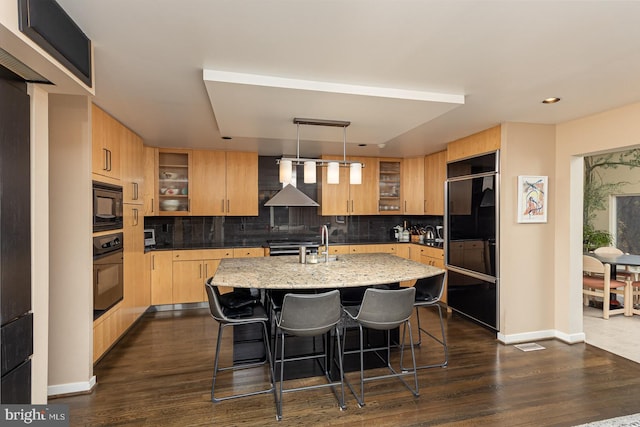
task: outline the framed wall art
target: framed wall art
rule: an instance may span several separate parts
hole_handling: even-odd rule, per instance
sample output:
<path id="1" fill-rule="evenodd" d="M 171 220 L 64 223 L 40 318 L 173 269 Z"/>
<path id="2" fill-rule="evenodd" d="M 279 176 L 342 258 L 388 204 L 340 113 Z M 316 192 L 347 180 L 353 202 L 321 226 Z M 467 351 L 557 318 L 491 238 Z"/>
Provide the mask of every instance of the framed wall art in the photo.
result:
<path id="1" fill-rule="evenodd" d="M 517 219 L 518 223 L 547 223 L 547 214 L 548 208 L 547 204 L 548 196 L 548 176 L 518 176 Z"/>

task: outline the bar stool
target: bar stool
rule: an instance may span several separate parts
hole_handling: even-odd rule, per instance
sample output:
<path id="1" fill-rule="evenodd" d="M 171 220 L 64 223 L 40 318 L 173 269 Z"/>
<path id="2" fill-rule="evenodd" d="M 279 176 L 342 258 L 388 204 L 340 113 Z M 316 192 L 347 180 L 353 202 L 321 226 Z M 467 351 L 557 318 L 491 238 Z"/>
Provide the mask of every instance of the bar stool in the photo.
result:
<path id="1" fill-rule="evenodd" d="M 219 290 L 211 283 L 212 277 L 205 284 L 211 316 L 219 323 L 218 332 L 211 392 L 211 400 L 215 402 L 273 392 L 276 400 L 272 359 L 269 344 L 269 338 L 267 330 L 268 317 L 262 304 L 258 303 L 248 306 L 244 306 L 238 309 L 231 309 L 225 308 L 221 305 Z M 265 362 L 256 362 L 244 363 L 226 367 L 219 367 L 219 360 L 223 331 L 226 326 L 250 325 L 251 324 L 260 324 L 266 357 Z M 257 367 L 265 364 L 267 362 L 269 370 L 270 387 L 266 389 L 251 392 L 235 394 L 223 397 L 215 397 L 215 391 L 216 381 L 218 372 L 223 371 L 232 370 L 232 371 Z"/>
<path id="2" fill-rule="evenodd" d="M 417 369 L 437 367 L 446 367 L 448 364 L 448 346 L 446 340 L 442 311 L 440 303 L 443 294 L 446 277 L 446 271 L 435 276 L 418 279 L 415 284 L 416 293 L 414 305 L 416 312 L 416 316 L 418 328 L 419 341 L 416 345 L 420 346 L 422 343 L 422 334 L 423 332 L 443 347 L 444 353 L 444 361 L 440 363 L 418 366 Z M 440 338 L 435 336 L 421 326 L 419 312 L 421 307 L 437 307 L 439 316 L 441 336 Z"/>
<path id="3" fill-rule="evenodd" d="M 282 420 L 283 392 L 289 392 L 307 390 L 326 387 L 331 387 L 338 400 L 341 411 L 345 406 L 342 358 L 338 357 L 338 363 L 340 379 L 336 381 L 332 380 L 330 373 L 329 339 L 328 335 L 332 330 L 335 335 L 338 348 L 338 355 L 342 355 L 340 344 L 338 324 L 341 318 L 340 295 L 338 289 L 328 292 L 313 294 L 307 294 L 287 293 L 284 297 L 277 321 L 276 338 L 276 349 L 279 337 L 281 341 L 280 362 L 280 381 L 279 397 L 277 401 L 277 419 Z M 319 359 L 325 358 L 323 369 L 328 382 L 324 384 L 297 387 L 288 389 L 284 389 L 284 366 L 285 362 Z M 285 336 L 296 336 L 309 337 L 324 336 L 323 353 L 315 353 L 308 355 L 285 357 Z M 341 396 L 336 391 L 335 386 L 340 386 Z"/>
<path id="4" fill-rule="evenodd" d="M 345 382 L 356 398 L 360 407 L 364 407 L 364 383 L 370 381 L 391 378 L 397 378 L 411 391 L 414 396 L 419 397 L 418 382 L 411 325 L 409 321 L 413 308 L 416 290 L 414 287 L 394 290 L 375 289 L 371 288 L 367 289 L 360 307 L 344 307 L 343 309 L 347 316 L 358 324 L 359 330 L 360 345 L 359 350 L 351 351 L 346 351 L 342 354 L 360 353 L 360 394 L 357 393 L 345 377 Z M 386 331 L 387 339 L 387 353 L 386 364 L 391 374 L 368 377 L 364 378 L 364 352 L 374 352 L 382 361 L 386 360 L 378 354 L 379 348 L 364 349 L 363 328 Z M 409 372 L 396 372 L 391 363 L 391 353 L 390 330 L 398 327 L 403 324 L 403 330 L 400 348 L 401 353 L 400 360 L 402 360 L 405 342 L 406 328 L 408 327 L 413 366 L 413 370 Z M 414 378 L 415 386 L 413 390 L 402 377 L 411 374 Z M 345 341 L 346 334 L 343 334 L 343 349 L 345 346 Z"/>

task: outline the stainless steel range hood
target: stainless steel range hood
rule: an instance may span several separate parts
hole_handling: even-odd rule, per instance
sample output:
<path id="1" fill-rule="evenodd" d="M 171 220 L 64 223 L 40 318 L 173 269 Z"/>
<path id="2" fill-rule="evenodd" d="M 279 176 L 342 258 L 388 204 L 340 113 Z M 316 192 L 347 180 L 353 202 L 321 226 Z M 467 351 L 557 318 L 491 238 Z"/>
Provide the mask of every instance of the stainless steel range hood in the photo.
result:
<path id="1" fill-rule="evenodd" d="M 290 184 L 288 184 L 268 201 L 263 206 L 288 206 L 311 207 L 316 207 L 320 205 L 294 186 Z"/>

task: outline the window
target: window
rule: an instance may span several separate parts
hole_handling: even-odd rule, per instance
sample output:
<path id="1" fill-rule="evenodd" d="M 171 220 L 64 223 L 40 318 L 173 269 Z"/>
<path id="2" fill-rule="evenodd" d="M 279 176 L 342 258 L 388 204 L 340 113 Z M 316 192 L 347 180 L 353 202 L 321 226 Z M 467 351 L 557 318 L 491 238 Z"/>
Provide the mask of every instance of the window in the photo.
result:
<path id="1" fill-rule="evenodd" d="M 615 229 L 616 246 L 623 251 L 627 253 L 640 254 L 640 195 L 618 195 L 614 197 L 614 208 L 612 212 L 615 219 Z"/>

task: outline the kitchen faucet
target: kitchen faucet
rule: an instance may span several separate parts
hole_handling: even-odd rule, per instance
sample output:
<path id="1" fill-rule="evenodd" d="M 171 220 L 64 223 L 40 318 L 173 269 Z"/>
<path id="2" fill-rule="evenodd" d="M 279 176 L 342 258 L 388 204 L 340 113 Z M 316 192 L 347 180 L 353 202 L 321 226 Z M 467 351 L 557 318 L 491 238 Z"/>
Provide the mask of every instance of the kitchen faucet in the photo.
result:
<path id="1" fill-rule="evenodd" d="M 321 256 L 323 253 L 325 257 L 325 262 L 326 264 L 329 260 L 329 234 L 327 225 L 326 224 L 321 226 L 321 246 L 323 245 L 325 246 L 325 250 L 321 252 Z"/>

